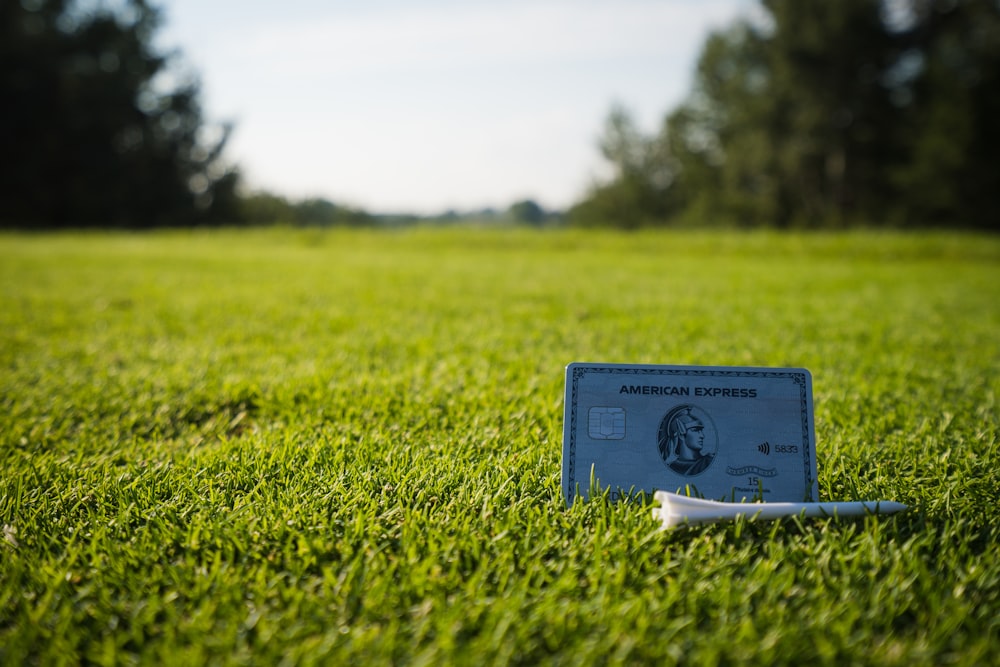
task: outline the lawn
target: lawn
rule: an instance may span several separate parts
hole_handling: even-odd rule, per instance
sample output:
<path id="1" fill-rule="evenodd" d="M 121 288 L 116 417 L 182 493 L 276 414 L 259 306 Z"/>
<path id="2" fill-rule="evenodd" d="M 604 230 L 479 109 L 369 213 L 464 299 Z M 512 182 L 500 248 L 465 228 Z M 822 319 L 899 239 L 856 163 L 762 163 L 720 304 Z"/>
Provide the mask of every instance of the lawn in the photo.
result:
<path id="1" fill-rule="evenodd" d="M 699 232 L 603 232 L 417 228 L 391 231 L 267 230 L 0 236 L 0 664 L 311 664 L 1000 664 L 1000 237 L 968 234 Z M 895 517 L 737 523 L 659 532 L 646 507 L 597 499 L 565 508 L 560 489 L 564 365 L 572 361 L 808 367 L 814 378 L 820 500 L 896 499 L 913 509 Z"/>

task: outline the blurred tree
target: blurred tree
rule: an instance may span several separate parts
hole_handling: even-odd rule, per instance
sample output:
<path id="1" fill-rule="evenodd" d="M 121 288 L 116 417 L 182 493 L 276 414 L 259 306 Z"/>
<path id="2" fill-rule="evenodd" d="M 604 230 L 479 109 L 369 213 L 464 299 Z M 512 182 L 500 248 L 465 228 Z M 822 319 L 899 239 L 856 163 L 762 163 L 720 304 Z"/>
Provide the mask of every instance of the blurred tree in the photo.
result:
<path id="1" fill-rule="evenodd" d="M 373 223 L 373 217 L 363 211 L 345 206 L 338 205 L 324 198 L 308 198 L 293 204 L 295 222 L 302 225 L 308 225 L 329 226 L 333 225 L 354 226 L 365 226 Z"/>
<path id="2" fill-rule="evenodd" d="M 572 221 L 636 226 L 637 221 L 666 218 L 684 210 L 686 217 L 748 225 L 841 226 L 851 224 L 953 224 L 1000 229 L 1000 124 L 1000 3 L 995 0 L 841 0 L 814 4 L 795 0 L 762 0 L 762 15 L 709 36 L 699 59 L 692 94 L 668 116 L 658 137 L 642 138 L 620 110 L 614 110 L 605 131 L 603 153 L 616 169 L 611 181 L 595 187 L 573 211 Z"/>
<path id="3" fill-rule="evenodd" d="M 806 224 L 843 224 L 863 219 L 880 220 L 887 214 L 888 194 L 886 169 L 893 161 L 894 146 L 891 139 L 898 117 L 889 104 L 890 90 L 881 75 L 895 62 L 896 48 L 884 24 L 881 4 L 874 0 L 840 0 L 828 3 L 803 3 L 792 0 L 765 0 L 776 28 L 765 40 L 765 55 L 772 68 L 768 94 L 774 101 L 769 111 L 781 191 L 774 221 L 781 226 L 795 219 Z"/>
<path id="4" fill-rule="evenodd" d="M 221 155 L 230 127 L 211 128 L 202 121 L 198 82 L 172 66 L 172 57 L 156 52 L 151 43 L 159 22 L 158 12 L 145 0 L 124 0 L 112 4 L 73 2 L 69 0 L 11 0 L 0 4 L 0 87 L 5 102 L 0 107 L 0 145 L 4 146 L 0 176 L 0 223 L 27 226 L 149 226 L 165 224 L 196 224 L 231 219 L 236 217 L 238 172 L 223 165 Z"/>
<path id="5" fill-rule="evenodd" d="M 509 217 L 516 222 L 532 225 L 540 225 L 544 223 L 548 217 L 546 212 L 543 207 L 533 200 L 529 199 L 516 202 L 509 207 Z"/>
<path id="6" fill-rule="evenodd" d="M 779 106 L 773 96 L 762 92 L 770 83 L 770 69 L 759 40 L 747 24 L 740 23 L 725 32 L 713 34 L 706 42 L 696 70 L 696 84 L 686 103 L 668 115 L 658 139 L 676 162 L 676 196 L 692 218 L 724 219 L 745 224 L 758 224 L 778 216 L 780 178 L 769 123 L 763 121 Z"/>
<path id="7" fill-rule="evenodd" d="M 240 216 L 242 220 L 253 225 L 261 225 L 281 223 L 286 224 L 294 222 L 297 216 L 294 206 L 285 197 L 267 192 L 256 192 L 242 197 Z"/>
<path id="8" fill-rule="evenodd" d="M 1000 230 L 1000 40 L 1000 3 L 993 0 L 910 0 L 900 5 L 895 33 L 902 54 L 895 71 L 889 72 L 897 82 L 895 104 L 908 112 L 896 131 L 904 158 L 893 170 L 894 184 L 899 187 L 902 218 L 937 224 L 950 223 Z"/>
<path id="9" fill-rule="evenodd" d="M 602 154 L 612 168 L 611 181 L 594 185 L 583 201 L 567 211 L 571 223 L 583 226 L 612 225 L 630 228 L 661 222 L 675 212 L 676 204 L 671 187 L 674 177 L 673 161 L 660 142 L 643 135 L 626 109 L 621 106 L 614 106 L 606 121 L 604 133 L 599 143 Z"/>
<path id="10" fill-rule="evenodd" d="M 362 226 L 375 224 L 375 217 L 361 210 L 339 205 L 322 198 L 309 198 L 293 202 L 282 196 L 267 192 L 257 192 L 241 197 L 239 204 L 239 219 L 249 224 L 257 225 L 276 224 L 291 224 L 307 226 Z"/>
<path id="11" fill-rule="evenodd" d="M 695 89 L 688 102 L 670 116 L 665 129 L 666 139 L 684 167 L 682 178 L 690 197 L 711 214 L 745 224 L 840 224 L 882 212 L 878 205 L 885 202 L 887 175 L 882 168 L 891 157 L 891 147 L 884 139 L 892 134 L 893 116 L 880 75 L 892 60 L 894 46 L 887 36 L 879 3 L 872 0 L 845 0 L 828 3 L 803 3 L 792 0 L 764 0 L 769 19 L 764 25 L 744 22 L 709 38 L 698 64 Z"/>

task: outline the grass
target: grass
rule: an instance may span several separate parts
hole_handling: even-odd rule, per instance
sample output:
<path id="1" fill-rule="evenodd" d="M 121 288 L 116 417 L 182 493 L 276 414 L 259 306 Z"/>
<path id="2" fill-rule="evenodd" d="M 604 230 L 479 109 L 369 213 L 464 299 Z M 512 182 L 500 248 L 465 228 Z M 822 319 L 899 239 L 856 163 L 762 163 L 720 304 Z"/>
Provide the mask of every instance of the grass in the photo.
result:
<path id="1" fill-rule="evenodd" d="M 287 230 L 0 236 L 0 661 L 5 664 L 506 664 L 1000 664 L 1000 418 L 1000 238 L 957 234 L 604 233 L 413 229 L 399 232 Z M 559 487 L 564 364 L 575 361 L 806 366 L 814 377 L 821 500 L 895 499 L 913 507 L 897 517 L 730 524 L 658 533 L 647 508 L 596 500 L 565 509 Z"/>

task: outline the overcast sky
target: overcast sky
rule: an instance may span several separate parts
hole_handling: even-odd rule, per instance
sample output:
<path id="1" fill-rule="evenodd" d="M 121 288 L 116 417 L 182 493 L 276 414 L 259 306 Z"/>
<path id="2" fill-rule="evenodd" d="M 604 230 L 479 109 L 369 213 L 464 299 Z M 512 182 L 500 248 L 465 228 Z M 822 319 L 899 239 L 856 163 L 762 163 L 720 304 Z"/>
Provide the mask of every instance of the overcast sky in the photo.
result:
<path id="1" fill-rule="evenodd" d="M 666 112 L 680 102 L 690 86 L 693 66 L 708 30 L 723 27 L 752 4 L 748 0 L 285 0 L 279 3 L 260 0 L 163 0 L 165 24 L 158 42 L 180 50 L 185 60 L 202 77 L 204 110 L 210 120 L 232 120 L 237 125 L 227 154 L 243 167 L 247 185 L 295 197 L 320 196 L 375 212 L 437 213 L 446 209 L 505 208 L 516 199 L 533 198 L 547 208 L 562 208 L 579 199 L 603 166 L 595 143 L 612 103 L 625 104 L 645 130 L 655 132 Z"/>

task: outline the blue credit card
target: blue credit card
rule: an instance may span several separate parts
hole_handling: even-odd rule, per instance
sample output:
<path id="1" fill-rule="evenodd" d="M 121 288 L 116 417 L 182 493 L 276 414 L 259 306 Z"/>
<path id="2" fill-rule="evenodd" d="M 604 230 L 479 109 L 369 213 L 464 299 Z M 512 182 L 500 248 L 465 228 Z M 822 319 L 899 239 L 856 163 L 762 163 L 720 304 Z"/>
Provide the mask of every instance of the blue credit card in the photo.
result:
<path id="1" fill-rule="evenodd" d="M 572 363 L 567 366 L 563 448 L 562 488 L 567 504 L 605 490 L 613 500 L 661 490 L 694 494 L 709 499 L 737 501 L 754 499 L 775 502 L 815 501 L 818 495 L 811 374 L 803 368 L 783 368 Z"/>

